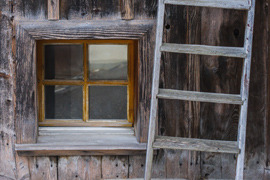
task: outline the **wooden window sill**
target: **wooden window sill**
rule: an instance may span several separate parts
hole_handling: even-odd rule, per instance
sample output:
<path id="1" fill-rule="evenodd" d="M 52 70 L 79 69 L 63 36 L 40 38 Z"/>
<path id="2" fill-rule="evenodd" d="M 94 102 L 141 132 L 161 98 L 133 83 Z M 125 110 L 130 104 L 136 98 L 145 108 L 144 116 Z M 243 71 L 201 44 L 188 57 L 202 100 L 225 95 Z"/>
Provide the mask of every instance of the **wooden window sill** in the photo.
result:
<path id="1" fill-rule="evenodd" d="M 133 128 L 108 128 L 86 127 L 39 127 L 39 135 L 36 144 L 16 144 L 15 149 L 19 155 L 24 156 L 54 156 L 77 155 L 137 155 L 146 153 L 146 143 L 139 143 L 135 137 Z"/>

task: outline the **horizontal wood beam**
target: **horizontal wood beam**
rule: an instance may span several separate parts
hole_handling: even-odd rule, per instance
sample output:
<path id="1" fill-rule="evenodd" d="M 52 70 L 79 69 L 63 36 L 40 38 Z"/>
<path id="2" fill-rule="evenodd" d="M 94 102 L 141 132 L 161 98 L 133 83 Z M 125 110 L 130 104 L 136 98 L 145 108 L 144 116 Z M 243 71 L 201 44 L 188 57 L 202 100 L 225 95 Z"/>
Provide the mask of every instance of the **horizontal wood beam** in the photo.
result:
<path id="1" fill-rule="evenodd" d="M 208 7 L 217 8 L 232 9 L 247 10 L 251 7 L 248 1 L 249 0 L 164 0 L 164 3 L 167 4 L 179 5 L 196 6 Z"/>
<path id="2" fill-rule="evenodd" d="M 223 47 L 215 46 L 197 45 L 179 44 L 165 43 L 161 46 L 160 50 L 164 52 L 181 53 L 188 54 L 203 55 L 220 56 L 229 57 L 242 58 L 246 58 L 246 54 L 244 48 L 236 47 Z"/>
<path id="3" fill-rule="evenodd" d="M 157 96 L 158 98 L 165 99 L 171 99 L 180 100 L 193 101 L 204 102 L 215 103 L 234 104 L 242 105 L 244 103 L 243 102 L 240 95 L 227 94 L 215 93 L 209 93 L 190 91 L 175 90 L 169 89 L 159 89 L 159 93 Z"/>
<path id="4" fill-rule="evenodd" d="M 48 0 L 48 20 L 59 20 L 59 9 L 60 5 L 59 4 L 59 0 Z"/>
<path id="5" fill-rule="evenodd" d="M 233 153 L 237 154 L 240 152 L 237 145 L 237 141 L 220 141 L 214 140 L 196 139 L 188 138 L 172 137 L 158 136 L 155 140 L 154 144 L 153 145 L 154 148 L 173 149 L 183 150 L 200 151 L 206 152 L 227 153 Z"/>

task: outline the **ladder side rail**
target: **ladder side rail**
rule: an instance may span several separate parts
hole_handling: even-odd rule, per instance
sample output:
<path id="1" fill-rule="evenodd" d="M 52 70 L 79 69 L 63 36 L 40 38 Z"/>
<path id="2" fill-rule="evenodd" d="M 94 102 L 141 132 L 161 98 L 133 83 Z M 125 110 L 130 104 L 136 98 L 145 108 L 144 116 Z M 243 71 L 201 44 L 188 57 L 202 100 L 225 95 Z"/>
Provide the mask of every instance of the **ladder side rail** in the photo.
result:
<path id="1" fill-rule="evenodd" d="M 244 61 L 243 71 L 242 75 L 241 86 L 241 96 L 243 101 L 243 105 L 241 107 L 238 129 L 238 136 L 237 140 L 238 142 L 238 146 L 240 150 L 240 154 L 239 154 L 237 159 L 236 174 L 236 180 L 241 180 L 243 179 L 243 175 L 245 156 L 246 131 L 247 122 L 248 104 L 249 87 L 250 81 L 251 57 L 252 59 L 252 49 L 253 33 L 254 27 L 255 5 L 255 0 L 249 0 L 249 3 L 251 3 L 251 7 L 249 11 L 248 12 L 248 16 L 246 24 L 245 40 L 244 47 L 247 54 L 247 56 Z"/>
<path id="2" fill-rule="evenodd" d="M 164 0 L 159 0 L 158 7 L 157 25 L 156 28 L 156 41 L 154 59 L 154 66 L 152 84 L 151 102 L 150 113 L 149 126 L 148 139 L 147 150 L 146 159 L 145 176 L 145 180 L 150 180 L 151 178 L 152 171 L 153 153 L 153 144 L 155 136 L 156 122 L 157 115 L 158 101 L 157 96 L 159 87 L 160 69 L 161 53 L 160 48 L 162 44 L 164 20 L 165 8 Z"/>

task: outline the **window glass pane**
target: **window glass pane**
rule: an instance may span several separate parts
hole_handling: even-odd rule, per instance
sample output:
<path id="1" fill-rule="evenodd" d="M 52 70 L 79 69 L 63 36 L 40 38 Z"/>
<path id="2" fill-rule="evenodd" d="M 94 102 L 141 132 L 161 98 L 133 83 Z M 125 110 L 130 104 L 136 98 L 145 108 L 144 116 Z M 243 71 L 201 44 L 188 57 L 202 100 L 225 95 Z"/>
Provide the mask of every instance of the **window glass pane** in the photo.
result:
<path id="1" fill-rule="evenodd" d="M 128 59 L 128 45 L 89 45 L 89 71 L 88 75 L 90 80 L 127 80 L 127 75 L 128 67 L 127 69 Z"/>
<path id="2" fill-rule="evenodd" d="M 72 80 L 83 79 L 83 45 L 45 45 L 45 79 L 57 79 Z"/>
<path id="3" fill-rule="evenodd" d="M 83 110 L 82 109 L 83 103 L 82 90 L 82 86 L 67 86 L 57 85 L 55 86 L 45 86 L 45 119 L 74 119 L 72 120 L 78 119 L 82 119 Z"/>
<path id="4" fill-rule="evenodd" d="M 90 99 L 89 106 L 89 115 L 90 119 L 127 119 L 127 87 L 125 86 L 90 86 L 89 89 L 89 95 Z"/>

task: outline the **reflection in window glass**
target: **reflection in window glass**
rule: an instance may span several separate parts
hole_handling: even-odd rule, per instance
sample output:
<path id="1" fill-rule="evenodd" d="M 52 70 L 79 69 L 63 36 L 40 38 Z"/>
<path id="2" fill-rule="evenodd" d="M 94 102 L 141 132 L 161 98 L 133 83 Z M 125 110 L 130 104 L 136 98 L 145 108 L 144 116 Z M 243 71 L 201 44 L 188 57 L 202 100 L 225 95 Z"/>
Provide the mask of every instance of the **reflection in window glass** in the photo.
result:
<path id="1" fill-rule="evenodd" d="M 89 111 L 90 119 L 127 119 L 127 87 L 125 86 L 90 86 L 89 89 L 89 95 L 90 99 L 89 106 Z"/>
<path id="2" fill-rule="evenodd" d="M 88 75 L 90 80 L 127 80 L 128 49 L 128 45 L 105 45 L 99 44 L 97 45 L 89 45 L 89 71 Z"/>
<path id="3" fill-rule="evenodd" d="M 82 119 L 83 109 L 82 111 L 83 102 L 82 91 L 82 87 L 80 86 L 67 86 L 57 85 L 55 86 L 45 86 L 45 119 Z"/>
<path id="4" fill-rule="evenodd" d="M 83 45 L 45 45 L 45 79 L 55 79 L 72 80 L 83 79 Z"/>

